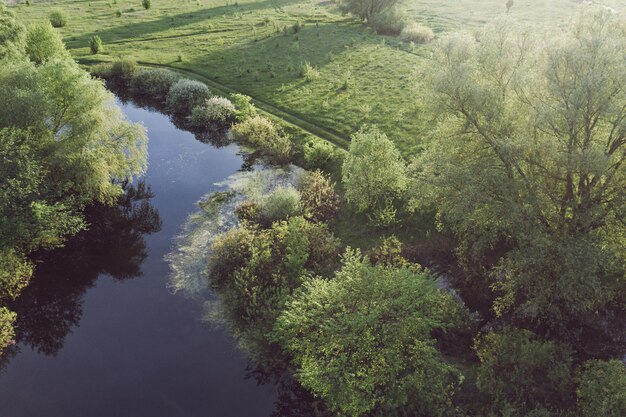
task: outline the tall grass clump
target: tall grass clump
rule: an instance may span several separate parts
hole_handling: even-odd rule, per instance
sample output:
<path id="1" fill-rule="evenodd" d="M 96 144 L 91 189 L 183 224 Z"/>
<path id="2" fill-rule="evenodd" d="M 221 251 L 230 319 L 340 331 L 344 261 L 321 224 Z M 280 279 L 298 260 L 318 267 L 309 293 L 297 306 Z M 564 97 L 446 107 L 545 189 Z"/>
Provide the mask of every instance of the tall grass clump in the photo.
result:
<path id="1" fill-rule="evenodd" d="M 233 125 L 231 132 L 234 140 L 243 142 L 258 148 L 262 154 L 268 157 L 272 162 L 279 163 L 287 163 L 290 159 L 292 152 L 292 145 L 289 137 L 282 132 L 274 123 L 267 119 L 260 116 L 255 116 Z"/>
<path id="2" fill-rule="evenodd" d="M 235 118 L 235 107 L 229 99 L 215 96 L 207 100 L 206 100 L 204 104 L 194 107 L 191 116 L 191 122 L 194 127 L 199 128 L 205 128 L 211 126 L 225 126 L 233 122 Z"/>
<path id="3" fill-rule="evenodd" d="M 169 112 L 176 115 L 190 115 L 194 107 L 203 104 L 205 100 L 210 99 L 211 93 L 206 85 L 198 81 L 187 79 L 180 79 L 174 84 L 173 84 L 168 93 L 166 101 L 166 106 Z"/>
<path id="4" fill-rule="evenodd" d="M 144 8 L 145 9 L 147 10 L 151 8 L 152 2 L 151 0 L 142 0 L 142 4 Z"/>
<path id="5" fill-rule="evenodd" d="M 49 14 L 49 20 L 53 27 L 58 28 L 63 27 L 67 25 L 67 16 L 63 12 L 59 10 L 55 10 Z"/>
<path id="6" fill-rule="evenodd" d="M 416 22 L 412 22 L 403 28 L 401 32 L 401 39 L 408 42 L 421 43 L 426 43 L 431 41 L 434 37 L 434 33 L 432 29 L 424 25 L 420 24 Z"/>
<path id="7" fill-rule="evenodd" d="M 142 68 L 134 74 L 130 82 L 131 91 L 135 94 L 148 96 L 154 99 L 165 100 L 172 85 L 178 81 L 180 77 L 172 71 L 162 68 Z"/>

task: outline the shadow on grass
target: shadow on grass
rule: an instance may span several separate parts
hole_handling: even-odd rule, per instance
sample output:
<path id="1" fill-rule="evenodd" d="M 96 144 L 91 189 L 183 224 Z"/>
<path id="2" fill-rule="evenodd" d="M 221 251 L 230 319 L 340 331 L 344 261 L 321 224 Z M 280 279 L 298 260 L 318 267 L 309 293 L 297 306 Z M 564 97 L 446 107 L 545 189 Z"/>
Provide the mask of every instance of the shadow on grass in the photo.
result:
<path id="1" fill-rule="evenodd" d="M 145 36 L 200 23 L 215 17 L 268 9 L 276 9 L 293 3 L 297 3 L 301 0 L 265 0 L 261 1 L 234 5 L 227 5 L 187 12 L 171 16 L 163 16 L 153 20 L 136 22 L 96 31 L 72 37 L 67 42 L 69 47 L 74 48 L 87 46 L 92 36 L 96 34 L 106 43 L 121 43 L 132 40 L 158 40 L 162 38 L 157 36 L 146 39 L 141 39 Z M 178 35 L 173 37 L 188 36 L 211 32 L 211 30 L 197 31 L 191 34 Z"/>

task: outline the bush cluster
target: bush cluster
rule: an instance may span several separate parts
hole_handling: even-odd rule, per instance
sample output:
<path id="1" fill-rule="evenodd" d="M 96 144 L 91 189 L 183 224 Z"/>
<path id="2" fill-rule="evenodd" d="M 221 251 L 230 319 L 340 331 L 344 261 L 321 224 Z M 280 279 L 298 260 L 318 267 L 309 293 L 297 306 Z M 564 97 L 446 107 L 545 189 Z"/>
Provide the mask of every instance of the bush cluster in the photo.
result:
<path id="1" fill-rule="evenodd" d="M 260 116 L 255 116 L 232 126 L 232 133 L 233 139 L 247 143 L 259 149 L 265 155 L 275 162 L 280 163 L 285 163 L 289 161 L 292 153 L 292 145 L 289 137 L 282 132 L 274 123 L 267 119 Z"/>
<path id="2" fill-rule="evenodd" d="M 52 12 L 51 12 L 49 16 L 49 20 L 53 27 L 59 28 L 67 25 L 67 17 L 64 12 L 60 11 L 61 10 L 57 10 Z"/>
<path id="3" fill-rule="evenodd" d="M 179 79 L 170 89 L 166 101 L 166 105 L 169 112 L 176 115 L 190 115 L 194 107 L 201 105 L 206 100 L 210 98 L 211 94 L 210 90 L 205 84 L 198 81 L 187 79 Z"/>
<path id="4" fill-rule="evenodd" d="M 416 22 L 412 22 L 404 27 L 401 32 L 401 36 L 402 40 L 409 42 L 420 43 L 425 43 L 429 42 L 434 38 L 434 34 L 432 29 Z"/>
<path id="5" fill-rule="evenodd" d="M 192 125 L 197 128 L 205 128 L 211 126 L 226 126 L 233 122 L 236 111 L 235 107 L 229 99 L 215 96 L 207 100 L 206 100 L 204 104 L 194 107 L 192 111 L 191 118 Z"/>
<path id="6" fill-rule="evenodd" d="M 130 85 L 131 91 L 135 94 L 139 94 L 162 100 L 166 98 L 172 85 L 178 81 L 180 77 L 172 71 L 161 68 L 142 68 L 133 75 L 130 81 Z"/>
<path id="7" fill-rule="evenodd" d="M 303 210 L 307 216 L 316 221 L 327 222 L 338 215 L 340 207 L 340 198 L 335 189 L 335 185 L 319 170 L 306 172 L 300 180 L 297 188 L 300 194 L 300 198 Z"/>

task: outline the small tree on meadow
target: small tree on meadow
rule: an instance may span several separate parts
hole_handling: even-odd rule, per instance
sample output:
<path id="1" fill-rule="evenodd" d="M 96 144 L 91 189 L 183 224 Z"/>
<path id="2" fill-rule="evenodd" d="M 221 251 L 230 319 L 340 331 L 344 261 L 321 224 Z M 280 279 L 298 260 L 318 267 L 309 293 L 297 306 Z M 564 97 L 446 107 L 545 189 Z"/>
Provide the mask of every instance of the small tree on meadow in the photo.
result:
<path id="1" fill-rule="evenodd" d="M 354 205 L 358 212 L 363 212 L 379 209 L 385 206 L 389 200 L 396 197 L 405 190 L 407 184 L 406 165 L 402 157 L 391 140 L 377 128 L 373 126 L 363 128 L 357 133 L 352 138 L 348 155 L 345 160 L 342 169 L 342 181 L 345 187 L 345 196 L 348 202 Z"/>

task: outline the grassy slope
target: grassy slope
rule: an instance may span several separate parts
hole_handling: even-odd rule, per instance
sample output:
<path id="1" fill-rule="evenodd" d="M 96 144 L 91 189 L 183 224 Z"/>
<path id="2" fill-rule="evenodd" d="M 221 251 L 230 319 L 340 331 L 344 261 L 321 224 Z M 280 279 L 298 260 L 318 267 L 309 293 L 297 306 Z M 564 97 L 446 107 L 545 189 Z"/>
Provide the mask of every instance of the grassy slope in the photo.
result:
<path id="1" fill-rule="evenodd" d="M 343 16 L 332 3 L 306 0 L 243 0 L 236 3 L 224 0 L 154 0 L 151 10 L 143 10 L 140 0 L 101 0 L 94 1 L 60 0 L 37 2 L 31 6 L 19 5 L 14 8 L 25 21 L 44 20 L 53 9 L 62 9 L 69 15 L 69 24 L 60 31 L 76 58 L 90 58 L 88 44 L 90 36 L 97 33 L 105 41 L 106 53 L 92 58 L 112 60 L 119 56 L 128 56 L 144 62 L 172 66 L 191 71 L 232 89 L 248 94 L 293 117 L 323 131 L 313 132 L 335 141 L 345 140 L 364 123 L 377 124 L 393 139 L 406 156 L 419 150 L 420 140 L 428 124 L 418 98 L 421 92 L 420 73 L 428 64 L 429 46 L 412 47 L 393 38 L 376 36 L 349 16 Z M 504 13 L 504 0 L 415 0 L 405 4 L 408 13 L 417 20 L 425 21 L 438 32 L 476 27 Z M 578 11 L 577 0 L 517 0 L 511 13 L 522 21 L 541 25 L 565 22 Z M 320 69 L 320 77 L 309 83 L 299 76 L 299 65 L 306 61 Z M 298 34 L 285 35 L 282 30 L 298 21 L 305 24 Z M 618 0 L 605 0 L 605 4 L 624 9 Z M 119 9 L 122 17 L 114 15 Z"/>

